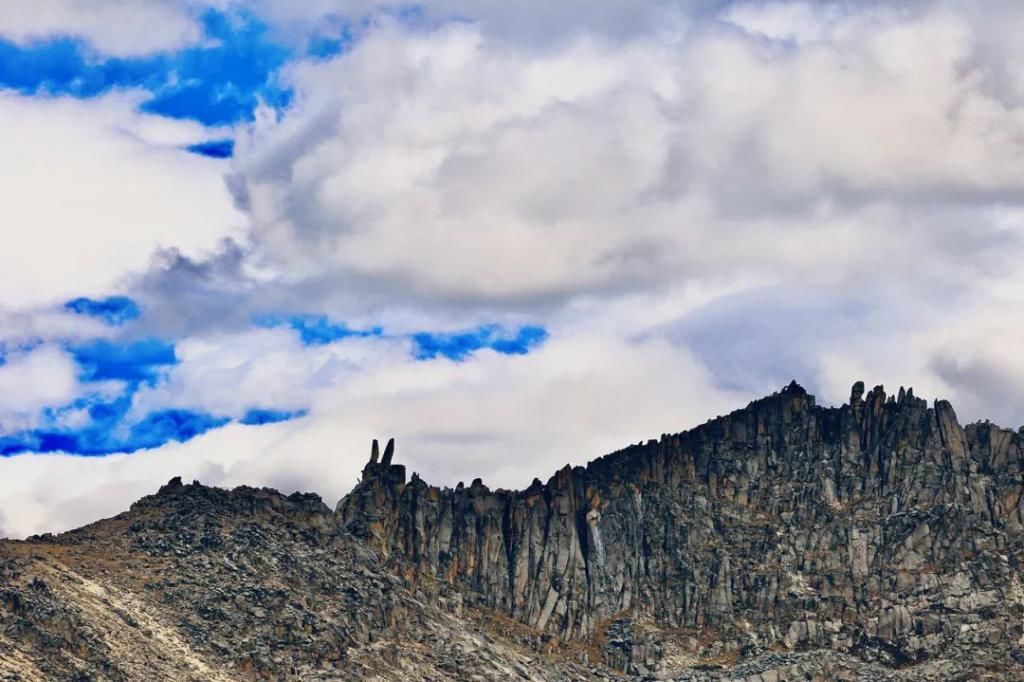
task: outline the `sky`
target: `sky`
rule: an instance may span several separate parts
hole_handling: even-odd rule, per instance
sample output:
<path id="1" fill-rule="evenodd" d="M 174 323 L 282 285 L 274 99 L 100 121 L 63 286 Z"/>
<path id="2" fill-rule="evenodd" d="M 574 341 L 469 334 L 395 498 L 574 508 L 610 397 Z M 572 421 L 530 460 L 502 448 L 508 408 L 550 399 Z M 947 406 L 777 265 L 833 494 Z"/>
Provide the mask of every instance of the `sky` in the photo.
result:
<path id="1" fill-rule="evenodd" d="M 515 487 L 638 441 L 684 430 L 798 380 L 824 404 L 844 403 L 855 380 L 952 401 L 962 422 L 987 419 L 1015 429 L 1024 419 L 1024 134 L 1024 6 L 1014 0 L 815 1 L 438 0 L 428 4 L 351 0 L 5 0 L 0 6 L 0 405 L 0 537 L 62 531 L 117 513 L 174 476 L 223 487 L 244 484 L 317 492 L 332 506 L 357 480 L 372 438 L 397 438 L 397 460 L 437 485 L 482 478 L 493 487 Z"/>

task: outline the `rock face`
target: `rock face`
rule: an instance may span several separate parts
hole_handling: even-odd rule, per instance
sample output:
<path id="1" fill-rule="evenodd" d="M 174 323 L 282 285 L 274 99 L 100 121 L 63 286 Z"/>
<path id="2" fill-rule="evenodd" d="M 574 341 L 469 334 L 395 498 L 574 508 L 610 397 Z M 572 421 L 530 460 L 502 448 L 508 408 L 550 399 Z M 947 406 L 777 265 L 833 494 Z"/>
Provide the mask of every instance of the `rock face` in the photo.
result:
<path id="1" fill-rule="evenodd" d="M 575 468 L 565 468 L 521 491 L 490 490 L 479 480 L 453 489 L 432 487 L 395 462 L 395 443 L 374 447 L 360 483 L 332 511 L 315 496 L 245 488 L 227 491 L 173 481 L 120 516 L 59 536 L 0 542 L 0 680 L 69 679 L 499 679 L 577 680 L 621 677 L 689 680 L 1024 679 L 1024 588 L 1020 579 L 1024 533 L 1024 434 L 981 423 L 962 428 L 948 402 L 929 405 L 901 388 L 896 397 L 855 383 L 848 405 L 826 409 L 797 384 L 692 430 L 639 444 Z"/>
<path id="2" fill-rule="evenodd" d="M 770 651 L 822 650 L 880 666 L 884 674 L 936 675 L 936 679 L 1023 676 L 1024 593 L 1020 580 L 1024 526 L 1024 435 L 985 423 L 961 428 L 949 402 L 929 404 L 905 391 L 888 398 L 881 386 L 866 393 L 858 381 L 842 408 L 824 408 L 798 384 L 690 431 L 639 444 L 575 468 L 567 467 L 522 491 L 490 490 L 478 480 L 453 490 L 431 487 L 414 475 L 407 483 L 403 466 L 370 460 L 360 484 L 336 507 L 342 526 L 372 547 L 384 563 L 410 578 L 437 580 L 454 586 L 467 602 L 505 613 L 537 630 L 566 639 L 606 638 L 605 661 L 630 672 L 671 668 L 670 648 L 724 666 Z M 648 626 L 638 642 L 634 623 Z"/>
<path id="3" fill-rule="evenodd" d="M 228 491 L 175 480 L 119 516 L 61 536 L 0 543 L 0 681 L 103 680 L 323 680 L 582 679 L 612 675 L 610 671 L 574 662 L 579 656 L 563 647 L 541 660 L 535 651 L 526 627 L 461 604 L 457 595 L 440 588 L 416 588 L 382 567 L 372 551 L 340 530 L 335 515 L 315 494 L 282 495 L 270 489 L 240 488 Z"/>

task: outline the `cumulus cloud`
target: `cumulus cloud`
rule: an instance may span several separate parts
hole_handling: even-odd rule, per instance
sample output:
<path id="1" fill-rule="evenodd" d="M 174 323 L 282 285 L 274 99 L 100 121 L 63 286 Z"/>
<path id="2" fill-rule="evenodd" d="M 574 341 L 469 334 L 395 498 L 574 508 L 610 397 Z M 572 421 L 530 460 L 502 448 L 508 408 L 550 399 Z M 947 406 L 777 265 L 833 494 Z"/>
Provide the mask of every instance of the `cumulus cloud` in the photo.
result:
<path id="1" fill-rule="evenodd" d="M 710 375 L 687 351 L 657 339 L 635 344 L 589 335 L 550 341 L 529 355 L 511 357 L 484 350 L 461 364 L 444 358 L 417 362 L 407 353 L 374 350 L 356 338 L 345 340 L 350 365 L 346 380 L 319 385 L 316 369 L 306 372 L 306 385 L 318 396 L 307 418 L 254 428 L 234 424 L 182 444 L 173 443 L 154 451 L 100 458 L 79 458 L 60 455 L 20 456 L 1 462 L 8 476 L 0 477 L 0 496 L 8 513 L 7 528 L 12 535 L 67 529 L 120 510 L 176 475 L 217 485 L 269 485 L 285 490 L 313 490 L 331 505 L 353 485 L 368 456 L 371 437 L 397 437 L 399 460 L 438 483 L 452 484 L 481 476 L 492 486 L 523 486 L 567 463 L 577 464 L 623 445 L 686 427 L 727 410 L 747 397 L 717 390 Z M 278 390 L 297 372 L 270 358 L 270 369 L 261 378 L 241 372 L 247 390 Z M 269 346 L 289 347 L 274 333 L 260 332 L 240 354 L 254 358 Z M 199 397 L 227 407 L 233 399 L 204 392 Z M 236 377 L 217 374 L 201 385 L 231 381 Z M 235 337 L 233 345 L 244 348 L 247 340 Z"/>
<path id="2" fill-rule="evenodd" d="M 713 21 L 670 38 L 643 36 L 618 44 L 591 35 L 544 51 L 493 40 L 474 26 L 454 26 L 423 34 L 385 26 L 334 61 L 298 65 L 290 72 L 297 103 L 282 120 L 264 118 L 239 148 L 237 195 L 250 214 L 259 253 L 291 277 L 338 272 L 370 279 L 381 288 L 432 299 L 475 300 L 497 305 L 653 287 L 667 282 L 758 274 L 768 281 L 853 279 L 923 253 L 967 274 L 979 261 L 962 262 L 961 240 L 981 252 L 1018 238 L 994 229 L 984 210 L 995 199 L 1018 200 L 1024 187 L 1024 113 L 1010 93 L 985 88 L 973 26 L 956 13 L 931 8 L 910 14 L 876 8 L 834 21 L 825 38 L 804 45 L 777 44 L 742 24 Z M 956 215 L 955 222 L 930 209 L 932 203 Z"/>
<path id="3" fill-rule="evenodd" d="M 212 413 L 240 417 L 253 408 L 292 410 L 306 408 L 319 392 L 345 382 L 365 364 L 383 365 L 404 363 L 409 355 L 407 342 L 382 343 L 378 340 L 353 338 L 330 344 L 310 347 L 303 344 L 298 334 L 290 329 L 276 328 L 213 335 L 187 339 L 177 346 L 176 353 L 179 363 L 170 374 L 167 381 L 143 391 L 135 397 L 133 409 L 140 414 L 166 406 L 199 408 Z"/>
<path id="4" fill-rule="evenodd" d="M 363 311 L 335 294 L 342 284 L 370 291 L 373 307 L 415 300 L 424 307 L 528 312 L 552 325 L 593 324 L 572 313 L 581 305 L 623 312 L 624 300 L 643 305 L 616 328 L 613 315 L 597 315 L 619 336 L 663 334 L 696 352 L 724 386 L 752 389 L 796 375 L 834 400 L 844 399 L 851 376 L 837 379 L 839 366 L 956 394 L 964 390 L 936 375 L 935 344 L 922 344 L 920 365 L 887 363 L 882 352 L 959 324 L 965 311 L 1006 294 L 1021 250 L 1021 225 L 1010 217 L 1024 194 L 1023 114 L 1018 43 L 995 28 L 1018 10 L 1003 4 L 982 15 L 960 3 L 863 4 L 735 3 L 719 15 L 695 13 L 668 28 L 618 38 L 594 31 L 542 46 L 496 38 L 481 22 L 422 32 L 387 22 L 334 60 L 298 64 L 289 72 L 297 101 L 284 118 L 263 117 L 242 142 L 233 187 L 253 222 L 254 254 L 311 294 L 349 311 Z M 704 291 L 703 309 L 666 317 L 682 289 Z"/>
<path id="5" fill-rule="evenodd" d="M 65 404 L 78 394 L 80 388 L 77 378 L 77 367 L 72 358 L 62 349 L 48 346 L 9 353 L 0 366 L 0 431 L 9 432 L 33 427 L 37 423 L 40 410 L 48 406 Z"/>
<path id="6" fill-rule="evenodd" d="M 237 233 L 243 224 L 221 180 L 224 164 L 180 150 L 181 144 L 203 138 L 202 126 L 137 114 L 135 108 L 141 99 L 133 93 L 115 93 L 85 102 L 68 98 L 39 98 L 0 93 L 0 127 L 4 132 L 5 153 L 0 165 L 4 188 L 4 248 L 0 253 L 0 269 L 6 274 L 0 286 L 0 307 L 19 308 L 54 304 L 80 295 L 102 294 L 116 288 L 127 273 L 145 270 L 156 249 L 171 246 L 194 256 L 215 250 L 223 238 Z"/>
<path id="7" fill-rule="evenodd" d="M 196 41 L 201 37 L 201 31 L 189 7 L 198 7 L 200 3 L 187 0 L 133 0 L 129 3 L 118 0 L 5 0 L 0 6 L 0 37 L 20 43 L 50 38 L 71 36 L 86 40 L 96 49 L 107 54 L 130 56 L 177 49 Z"/>
<path id="8" fill-rule="evenodd" d="M 309 413 L 291 422 L 253 427 L 237 423 L 138 455 L 91 459 L 21 456 L 1 463 L 0 492 L 9 533 L 63 529 L 118 510 L 175 474 L 223 485 L 246 483 L 320 491 L 331 503 L 353 483 L 372 437 L 398 436 L 400 458 L 432 480 L 450 484 L 480 476 L 493 485 L 515 486 L 638 440 L 686 428 L 797 378 L 827 403 L 844 401 L 855 378 L 954 400 L 964 420 L 988 416 L 1014 426 L 1024 411 L 1012 388 L 1024 377 L 1019 358 L 1024 282 L 1016 266 L 1024 252 L 1024 49 L 1011 29 L 1023 20 L 1020 4 L 925 0 L 903 3 L 790 2 L 529 4 L 441 2 L 405 16 L 373 3 L 252 1 L 243 4 L 283 35 L 336 36 L 358 24 L 357 38 L 330 56 L 299 57 L 279 75 L 293 95 L 287 108 L 260 108 L 254 123 L 237 127 L 231 162 L 185 155 L 180 147 L 216 137 L 114 106 L 115 96 L 87 103 L 0 98 L 0 110 L 42 112 L 21 118 L 29 157 L 62 159 L 74 134 L 88 129 L 95 144 L 68 156 L 89 193 L 36 173 L 15 187 L 15 205 L 34 236 L 16 249 L 0 300 L 47 303 L 30 321 L 39 334 L 149 335 L 173 340 L 178 363 L 132 396 L 133 419 L 165 409 L 197 410 L 238 419 L 253 409 Z M 458 363 L 442 356 L 417 360 L 410 332 L 467 329 L 491 322 L 542 327 L 549 336 L 523 357 L 481 348 Z M 126 330 L 95 330 L 100 322 L 60 310 L 52 302 L 105 291 L 118 281 L 143 312 Z M 309 315 L 386 333 L 361 337 L 329 334 L 306 344 L 298 327 L 253 324 L 263 316 Z M 127 255 L 90 248 L 91 237 L 116 224 Z M 144 198 L 114 211 L 105 188 L 124 184 Z M 28 326 L 23 313 L 0 318 L 0 331 Z M 29 130 L 30 117 L 57 131 L 52 139 Z M 53 273 L 37 266 L 56 247 Z M 73 254 L 83 272 L 65 280 Z M 72 221 L 87 228 L 69 235 L 59 227 Z M 156 246 L 166 247 L 146 270 L 143 265 Z M 231 204 L 218 175 L 227 170 Z M 41 190 L 63 199 L 43 205 Z"/>

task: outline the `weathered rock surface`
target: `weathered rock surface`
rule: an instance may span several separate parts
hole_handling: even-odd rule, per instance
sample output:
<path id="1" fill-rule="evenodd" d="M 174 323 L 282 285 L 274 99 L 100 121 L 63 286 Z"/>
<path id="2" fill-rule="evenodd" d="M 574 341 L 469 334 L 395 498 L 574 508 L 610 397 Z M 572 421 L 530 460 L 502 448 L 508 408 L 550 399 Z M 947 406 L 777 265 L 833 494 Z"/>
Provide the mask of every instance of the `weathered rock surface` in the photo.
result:
<path id="1" fill-rule="evenodd" d="M 242 487 L 231 492 L 173 481 L 120 516 L 59 536 L 0 542 L 0 680 L 269 679 L 576 680 L 618 677 L 685 680 L 941 680 L 1024 679 L 1024 588 L 1020 579 L 1024 533 L 1024 434 L 983 423 L 961 428 L 949 403 L 928 404 L 901 389 L 896 397 L 855 384 L 848 405 L 822 408 L 796 383 L 782 391 L 689 431 L 638 444 L 517 491 L 490 490 L 480 481 L 453 489 L 432 487 L 396 463 L 393 442 L 380 454 L 376 443 L 359 485 L 331 511 L 318 497 Z"/>
<path id="2" fill-rule="evenodd" d="M 228 491 L 174 481 L 124 514 L 61 536 L 0 543 L 0 680 L 310 680 L 585 679 L 610 673 L 574 662 L 572 650 L 539 659 L 529 629 L 496 615 L 461 606 L 456 595 L 439 588 L 413 587 L 380 565 L 374 553 L 338 529 L 337 517 L 314 494 L 284 496 L 269 489 L 240 488 Z"/>
<path id="3" fill-rule="evenodd" d="M 567 467 L 522 491 L 490 490 L 478 480 L 453 490 L 434 488 L 388 460 L 367 464 L 360 484 L 336 508 L 343 526 L 375 550 L 385 564 L 415 580 L 419 576 L 450 583 L 471 604 L 498 610 L 540 631 L 566 639 L 604 638 L 604 662 L 632 673 L 678 674 L 681 679 L 703 679 L 681 669 L 703 664 L 706 676 L 744 670 L 743 679 L 766 675 L 757 665 L 732 668 L 741 661 L 762 660 L 764 652 L 828 651 L 770 679 L 802 679 L 807 669 L 829 680 L 845 669 L 871 671 L 876 678 L 1024 679 L 1022 562 L 1024 435 L 985 423 L 961 428 L 949 402 L 927 403 L 902 389 L 896 397 L 855 384 L 848 405 L 822 408 L 795 382 L 778 393 L 690 431 L 642 443 L 576 468 Z"/>

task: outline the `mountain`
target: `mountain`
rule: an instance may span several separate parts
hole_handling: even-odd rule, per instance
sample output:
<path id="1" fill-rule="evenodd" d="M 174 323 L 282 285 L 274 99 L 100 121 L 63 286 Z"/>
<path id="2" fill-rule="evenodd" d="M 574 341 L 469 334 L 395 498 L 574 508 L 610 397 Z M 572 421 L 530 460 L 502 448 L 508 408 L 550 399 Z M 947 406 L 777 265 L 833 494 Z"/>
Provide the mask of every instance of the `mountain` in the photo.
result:
<path id="1" fill-rule="evenodd" d="M 949 402 L 928 403 L 901 389 L 895 397 L 857 382 L 846 405 L 823 408 L 797 384 L 697 428 L 632 446 L 579 467 L 567 467 L 521 491 L 491 490 L 479 480 L 451 489 L 431 486 L 396 462 L 393 441 L 380 455 L 376 442 L 359 484 L 331 510 L 316 496 L 242 487 L 229 491 L 173 481 L 118 516 L 66 534 L 0 542 L 0 680 L 71 679 L 234 679 L 568 680 L 632 678 L 695 680 L 937 680 L 1024 679 L 1024 588 L 1020 579 L 1024 530 L 1024 435 L 984 422 L 961 427 Z"/>

